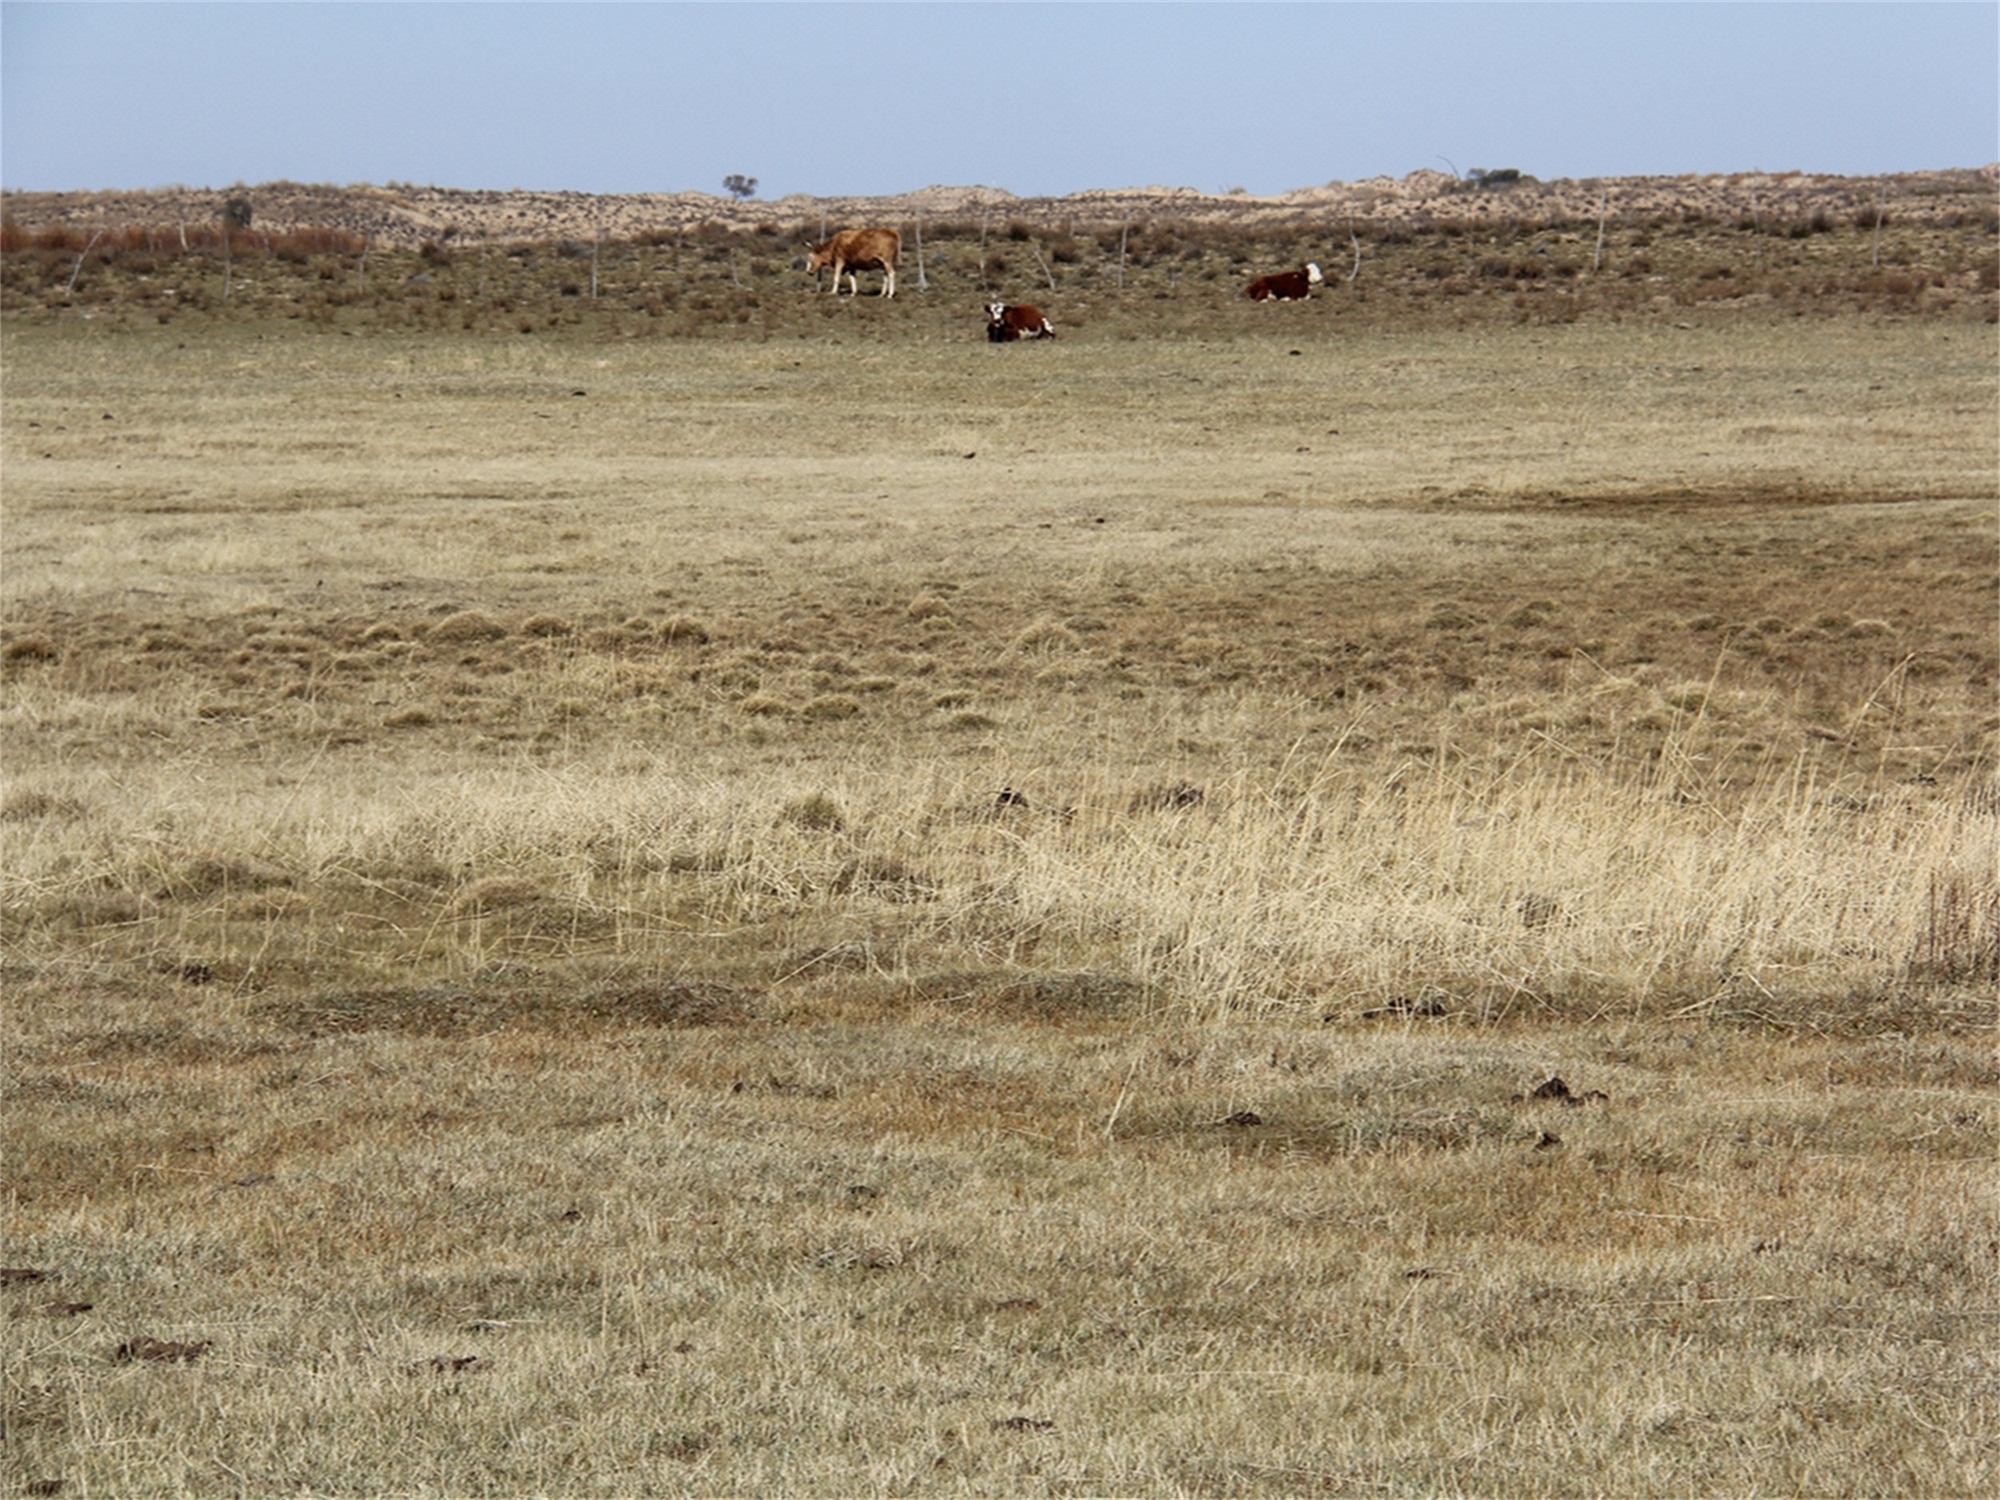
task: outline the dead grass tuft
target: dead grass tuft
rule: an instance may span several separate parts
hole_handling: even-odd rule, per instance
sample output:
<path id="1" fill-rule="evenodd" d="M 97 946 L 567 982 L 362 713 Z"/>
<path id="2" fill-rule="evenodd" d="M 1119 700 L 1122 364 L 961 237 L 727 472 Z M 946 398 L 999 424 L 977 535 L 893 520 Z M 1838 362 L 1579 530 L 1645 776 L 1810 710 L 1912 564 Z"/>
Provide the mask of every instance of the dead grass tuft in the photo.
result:
<path id="1" fill-rule="evenodd" d="M 60 651 L 53 639 L 46 635 L 36 633 L 12 637 L 0 646 L 0 661 L 9 664 L 30 664 L 57 661 L 60 657 Z"/>
<path id="2" fill-rule="evenodd" d="M 823 694 L 810 699 L 798 709 L 799 717 L 807 721 L 831 722 L 849 719 L 861 714 L 862 706 L 858 699 L 846 694 Z"/>
<path id="3" fill-rule="evenodd" d="M 506 626 L 483 610 L 471 609 L 459 611 L 445 617 L 431 626 L 427 634 L 432 641 L 448 644 L 459 644 L 502 639 L 510 633 Z"/>
<path id="4" fill-rule="evenodd" d="M 1045 655 L 1050 653 L 1077 650 L 1081 645 L 1081 638 L 1065 622 L 1050 616 L 1042 616 L 1034 620 L 1014 635 L 1009 644 L 1010 652 L 1033 655 Z"/>
<path id="5" fill-rule="evenodd" d="M 816 792 L 788 801 L 781 810 L 783 820 L 794 827 L 815 832 L 837 832 L 847 825 L 847 817 L 839 802 L 828 794 Z"/>
<path id="6" fill-rule="evenodd" d="M 918 870 L 893 857 L 871 856 L 848 861 L 834 877 L 829 887 L 836 895 L 865 894 L 901 902 L 936 899 L 942 891 L 938 884 Z"/>
<path id="7" fill-rule="evenodd" d="M 760 1015 L 757 992 L 710 981 L 628 980 L 606 985 L 565 986 L 535 983 L 531 976 L 502 976 L 463 984 L 402 986 L 329 992 L 260 1003 L 259 1015 L 290 1030 L 318 1036 L 376 1033 L 439 1038 L 479 1035 L 504 1027 L 549 1032 L 612 1028 L 694 1029 L 748 1025 Z"/>
<path id="8" fill-rule="evenodd" d="M 1182 810 L 1202 806 L 1208 798 L 1203 787 L 1187 782 L 1173 782 L 1141 789 L 1132 795 L 1128 803 L 1128 810 L 1134 813 L 1157 811 Z"/>
<path id="9" fill-rule="evenodd" d="M 659 637 L 668 643 L 686 645 L 699 645 L 708 643 L 712 638 L 709 629 L 699 620 L 683 614 L 672 616 L 662 623 L 659 629 Z"/>
<path id="10" fill-rule="evenodd" d="M 0 800 L 0 821 L 74 820 L 86 815 L 89 807 L 80 799 L 68 794 L 33 788 L 15 788 Z"/>
<path id="11" fill-rule="evenodd" d="M 159 859 L 154 866 L 160 896 L 180 899 L 228 892 L 255 891 L 292 884 L 292 874 L 282 867 L 242 853 L 205 851 Z"/>
<path id="12" fill-rule="evenodd" d="M 1966 869 L 1932 874 L 1929 879 L 1921 924 L 1913 941 L 1908 967 L 1914 977 L 1953 983 L 1989 983 L 2000 978 L 2000 892 L 1992 882 Z"/>
<path id="13" fill-rule="evenodd" d="M 458 893 L 453 902 L 454 909 L 465 912 L 498 911 L 532 905 L 545 900 L 548 896 L 542 886 L 532 880 L 510 876 L 489 876 L 471 882 Z"/>
<path id="14" fill-rule="evenodd" d="M 1097 972 L 1020 974 L 1002 971 L 944 972 L 915 978 L 912 993 L 920 1002 L 949 1013 L 1057 1024 L 1093 1023 L 1144 1015 L 1160 998 L 1147 984 L 1124 976 Z"/>

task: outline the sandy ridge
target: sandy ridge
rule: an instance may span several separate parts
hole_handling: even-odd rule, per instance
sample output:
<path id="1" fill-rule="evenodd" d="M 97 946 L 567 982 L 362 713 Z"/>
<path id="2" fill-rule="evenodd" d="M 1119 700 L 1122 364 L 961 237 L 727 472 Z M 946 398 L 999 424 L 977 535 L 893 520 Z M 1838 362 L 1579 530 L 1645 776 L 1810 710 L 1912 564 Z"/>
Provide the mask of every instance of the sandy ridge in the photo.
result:
<path id="1" fill-rule="evenodd" d="M 2000 184 L 2000 163 L 1979 168 L 1849 178 L 1798 172 L 1536 181 L 1483 190 L 1432 169 L 1261 197 L 1164 187 L 1092 190 L 1062 197 L 1024 198 L 991 186 L 935 186 L 883 198 L 793 196 L 747 202 L 700 192 L 605 195 L 571 192 L 466 190 L 393 184 L 338 187 L 278 182 L 221 189 L 174 188 L 136 192 L 6 193 L 0 200 L 6 218 L 22 227 L 211 224 L 232 197 L 248 197 L 257 229 L 277 232 L 310 227 L 344 228 L 386 245 L 414 246 L 438 238 L 491 241 L 611 238 L 680 231 L 711 223 L 744 229 L 767 225 L 802 234 L 860 223 L 981 219 L 1071 229 L 1162 220 L 1280 226 L 1419 225 L 1432 220 L 1582 222 L 1686 214 L 1785 221 L 1822 213 L 1845 220 L 1878 204 L 1899 222 L 1991 213 Z"/>

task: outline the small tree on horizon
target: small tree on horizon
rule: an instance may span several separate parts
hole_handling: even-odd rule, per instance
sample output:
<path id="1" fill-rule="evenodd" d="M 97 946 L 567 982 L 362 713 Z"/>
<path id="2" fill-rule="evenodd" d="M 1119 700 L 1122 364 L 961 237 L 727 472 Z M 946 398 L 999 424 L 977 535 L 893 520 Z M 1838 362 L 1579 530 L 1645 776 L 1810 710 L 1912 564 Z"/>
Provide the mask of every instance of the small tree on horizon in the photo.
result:
<path id="1" fill-rule="evenodd" d="M 739 200 L 746 200 L 755 196 L 758 184 L 757 179 L 740 174 L 730 174 L 723 179 L 723 185 L 730 194 Z"/>

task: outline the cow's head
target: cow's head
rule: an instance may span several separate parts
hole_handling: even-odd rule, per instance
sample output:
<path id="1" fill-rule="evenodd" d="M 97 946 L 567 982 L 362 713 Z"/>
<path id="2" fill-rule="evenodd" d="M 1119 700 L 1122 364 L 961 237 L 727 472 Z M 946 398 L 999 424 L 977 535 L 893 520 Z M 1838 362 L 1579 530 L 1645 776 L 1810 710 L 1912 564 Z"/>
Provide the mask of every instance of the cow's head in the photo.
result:
<path id="1" fill-rule="evenodd" d="M 1305 267 L 1308 283 L 1316 285 L 1322 283 L 1323 275 L 1317 264 L 1309 262 Z"/>
<path id="2" fill-rule="evenodd" d="M 1006 314 L 1006 305 L 998 300 L 989 304 L 987 309 L 990 321 L 996 324 L 1003 322 Z"/>

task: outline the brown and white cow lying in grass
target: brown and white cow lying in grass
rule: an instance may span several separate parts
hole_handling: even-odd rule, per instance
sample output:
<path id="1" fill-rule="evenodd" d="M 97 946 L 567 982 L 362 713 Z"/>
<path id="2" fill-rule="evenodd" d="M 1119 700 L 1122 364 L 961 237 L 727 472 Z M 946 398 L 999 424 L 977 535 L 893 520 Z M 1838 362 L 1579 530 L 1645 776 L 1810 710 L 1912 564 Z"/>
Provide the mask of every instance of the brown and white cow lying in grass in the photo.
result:
<path id="1" fill-rule="evenodd" d="M 814 275 L 829 265 L 833 268 L 833 293 L 838 296 L 841 276 L 847 274 L 851 293 L 858 295 L 858 282 L 853 272 L 861 269 L 881 269 L 885 276 L 881 297 L 894 297 L 896 264 L 900 253 L 900 234 L 892 228 L 866 228 L 839 232 L 825 242 L 810 249 L 807 272 Z"/>
<path id="2" fill-rule="evenodd" d="M 1264 276 L 1252 281 L 1246 289 L 1246 295 L 1252 300 L 1305 300 L 1310 297 L 1311 288 L 1324 280 L 1317 263 L 1309 263 L 1298 270 Z"/>
<path id="3" fill-rule="evenodd" d="M 988 307 L 989 319 L 988 340 L 996 343 L 1028 339 L 1051 338 L 1056 337 L 1053 325 L 1040 309 L 1030 304 L 1010 305 L 995 300 Z"/>

